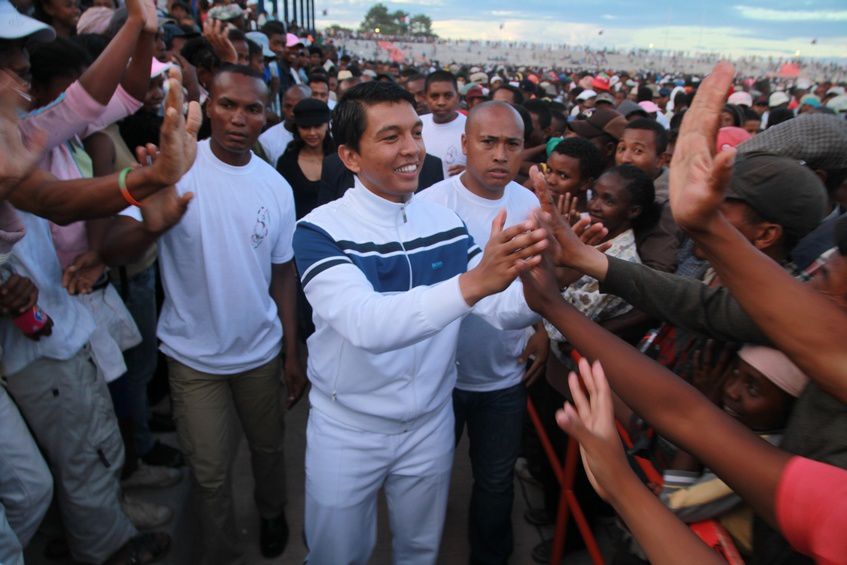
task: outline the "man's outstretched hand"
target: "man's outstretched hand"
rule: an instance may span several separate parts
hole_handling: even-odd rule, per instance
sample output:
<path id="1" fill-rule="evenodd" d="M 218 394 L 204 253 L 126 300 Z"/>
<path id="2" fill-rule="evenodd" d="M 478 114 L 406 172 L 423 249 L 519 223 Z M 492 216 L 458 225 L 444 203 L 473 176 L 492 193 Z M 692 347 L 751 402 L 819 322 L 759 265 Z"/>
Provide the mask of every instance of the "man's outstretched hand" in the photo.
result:
<path id="1" fill-rule="evenodd" d="M 506 211 L 501 211 L 493 220 L 490 237 L 484 249 L 482 259 L 477 266 L 460 276 L 459 282 L 463 297 L 470 306 L 483 298 L 503 290 L 522 273 L 538 265 L 541 259 L 539 254 L 549 246 L 547 231 L 538 227 L 533 218 L 505 229 Z"/>
<path id="2" fill-rule="evenodd" d="M 727 93 L 734 76 L 734 68 L 729 62 L 719 62 L 709 76 L 704 79 L 690 107 L 684 117 L 670 169 L 670 203 L 674 218 L 680 227 L 689 231 L 703 231 L 718 214 L 732 171 L 732 166 L 735 155 L 734 150 L 724 151 L 714 156 L 721 111 L 724 107 Z"/>

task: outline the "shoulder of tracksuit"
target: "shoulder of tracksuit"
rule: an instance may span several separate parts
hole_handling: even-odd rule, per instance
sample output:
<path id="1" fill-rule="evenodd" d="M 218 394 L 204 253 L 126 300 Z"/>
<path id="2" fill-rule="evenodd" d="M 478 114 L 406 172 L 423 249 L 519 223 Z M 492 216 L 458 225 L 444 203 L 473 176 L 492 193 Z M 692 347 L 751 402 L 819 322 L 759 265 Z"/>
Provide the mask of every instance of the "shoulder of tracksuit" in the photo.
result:
<path id="1" fill-rule="evenodd" d="M 412 235 L 403 241 L 398 241 L 393 230 L 385 230 L 386 238 L 374 241 L 372 229 L 367 230 L 371 237 L 365 236 L 362 221 L 352 216 L 340 199 L 322 207 L 298 222 L 294 237 L 295 258 L 304 288 L 322 272 L 339 265 L 352 264 L 361 270 L 377 292 L 401 292 L 416 286 L 436 284 L 466 271 L 468 263 L 482 251 L 474 242 L 463 221 L 450 210 L 432 203 L 416 200 L 414 210 L 408 211 L 414 227 Z M 411 285 L 409 279 L 410 270 L 412 277 Z"/>

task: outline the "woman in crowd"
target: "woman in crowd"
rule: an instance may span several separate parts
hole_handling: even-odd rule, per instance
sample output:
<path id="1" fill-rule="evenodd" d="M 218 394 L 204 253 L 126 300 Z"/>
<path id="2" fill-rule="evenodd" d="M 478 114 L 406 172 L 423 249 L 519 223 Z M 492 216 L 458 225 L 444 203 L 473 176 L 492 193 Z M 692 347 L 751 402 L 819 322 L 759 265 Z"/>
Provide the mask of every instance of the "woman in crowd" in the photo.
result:
<path id="1" fill-rule="evenodd" d="M 329 133 L 328 128 L 331 115 L 326 103 L 307 97 L 294 107 L 294 138 L 276 164 L 277 171 L 291 184 L 294 195 L 297 220 L 308 214 L 316 206 L 324 157 L 335 151 L 335 145 Z"/>

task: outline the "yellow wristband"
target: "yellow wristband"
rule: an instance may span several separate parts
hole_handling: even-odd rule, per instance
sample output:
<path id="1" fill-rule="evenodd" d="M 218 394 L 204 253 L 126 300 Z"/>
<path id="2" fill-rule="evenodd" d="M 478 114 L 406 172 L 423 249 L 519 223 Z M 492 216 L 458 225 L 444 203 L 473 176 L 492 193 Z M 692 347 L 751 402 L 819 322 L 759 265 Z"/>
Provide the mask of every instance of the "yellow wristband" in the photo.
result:
<path id="1" fill-rule="evenodd" d="M 126 185 L 126 178 L 129 172 L 133 171 L 133 167 L 126 167 L 120 171 L 118 179 L 118 186 L 124 199 L 131 205 L 138 207 L 142 204 L 134 198 L 130 193 Z"/>

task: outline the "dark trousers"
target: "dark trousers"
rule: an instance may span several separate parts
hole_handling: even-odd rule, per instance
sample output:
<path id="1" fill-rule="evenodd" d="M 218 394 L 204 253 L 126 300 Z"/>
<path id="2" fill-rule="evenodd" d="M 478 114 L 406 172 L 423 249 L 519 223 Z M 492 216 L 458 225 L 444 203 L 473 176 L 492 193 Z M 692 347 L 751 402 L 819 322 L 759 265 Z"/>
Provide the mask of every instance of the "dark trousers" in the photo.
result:
<path id="1" fill-rule="evenodd" d="M 515 462 L 520 453 L 522 426 L 526 403 L 525 387 L 521 383 L 510 388 L 486 392 L 474 392 L 454 389 L 453 400 L 455 419 L 456 441 L 460 440 L 463 430 L 467 427 L 470 444 L 470 454 L 474 481 L 472 491 L 469 516 L 469 537 L 471 549 L 471 563 L 506 564 L 513 549 L 513 539 L 511 519 L 514 492 L 513 477 Z"/>

